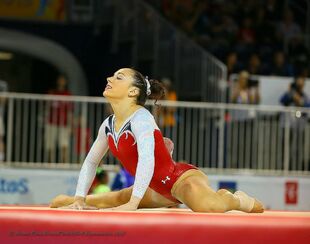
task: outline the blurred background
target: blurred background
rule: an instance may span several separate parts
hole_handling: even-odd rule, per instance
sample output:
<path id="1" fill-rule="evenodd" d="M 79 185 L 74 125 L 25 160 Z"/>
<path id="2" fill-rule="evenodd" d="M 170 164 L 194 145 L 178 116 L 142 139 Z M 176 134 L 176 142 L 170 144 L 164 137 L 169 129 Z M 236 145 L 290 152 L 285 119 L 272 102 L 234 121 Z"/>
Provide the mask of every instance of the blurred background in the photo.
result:
<path id="1" fill-rule="evenodd" d="M 310 0 L 235 0 L 18 0 L 0 0 L 0 204 L 45 204 L 58 194 L 74 195 L 79 170 L 102 122 L 112 111 L 102 95 L 106 82 L 106 78 L 122 67 L 133 67 L 150 77 L 158 79 L 166 86 L 167 93 L 159 108 L 148 102 L 147 107 L 153 114 L 164 135 L 175 141 L 173 157 L 177 161 L 187 161 L 199 167 L 209 176 L 213 189 L 224 188 L 234 191 L 241 189 L 254 195 L 270 209 L 310 210 L 310 111 Z M 94 194 L 130 186 L 134 180 L 109 153 L 102 161 L 90 192 Z"/>

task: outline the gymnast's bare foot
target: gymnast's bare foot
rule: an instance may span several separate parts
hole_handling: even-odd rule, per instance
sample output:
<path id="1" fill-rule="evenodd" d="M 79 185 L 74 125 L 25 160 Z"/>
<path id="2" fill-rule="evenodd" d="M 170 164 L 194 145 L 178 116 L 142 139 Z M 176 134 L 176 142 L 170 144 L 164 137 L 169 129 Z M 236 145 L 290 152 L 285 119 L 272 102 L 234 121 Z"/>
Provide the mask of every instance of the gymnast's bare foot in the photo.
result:
<path id="1" fill-rule="evenodd" d="M 245 200 L 252 206 L 250 210 L 242 208 L 240 209 L 239 207 L 238 211 L 239 210 L 250 213 L 263 213 L 264 211 L 264 207 L 262 203 L 256 199 L 249 196 L 246 193 L 239 191 L 238 192 L 235 196 L 242 197 L 242 200 Z M 220 195 L 228 194 L 229 192 L 228 190 L 224 189 L 220 189 L 216 192 Z M 251 201 L 252 203 L 252 204 L 250 203 Z"/>
<path id="2" fill-rule="evenodd" d="M 264 207 L 262 203 L 256 199 L 255 200 L 254 205 L 250 213 L 263 213 L 264 211 Z"/>
<path id="3" fill-rule="evenodd" d="M 240 203 L 240 205 L 238 210 L 249 213 L 260 213 L 264 212 L 264 207 L 262 203 L 256 199 L 252 197 L 251 197 L 244 192 L 242 191 L 237 191 L 233 194 L 239 199 Z"/>

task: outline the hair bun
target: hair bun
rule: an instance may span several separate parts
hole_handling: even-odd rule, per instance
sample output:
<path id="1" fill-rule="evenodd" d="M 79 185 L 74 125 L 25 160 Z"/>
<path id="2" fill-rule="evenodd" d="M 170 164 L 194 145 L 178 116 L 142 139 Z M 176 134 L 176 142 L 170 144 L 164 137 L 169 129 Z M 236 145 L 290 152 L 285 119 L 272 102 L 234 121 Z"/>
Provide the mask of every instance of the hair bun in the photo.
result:
<path id="1" fill-rule="evenodd" d="M 164 98 L 166 93 L 165 90 L 166 90 L 163 84 L 160 82 L 154 79 L 150 79 L 149 81 L 151 86 L 150 85 L 151 93 L 149 96 L 149 99 L 160 100 Z"/>

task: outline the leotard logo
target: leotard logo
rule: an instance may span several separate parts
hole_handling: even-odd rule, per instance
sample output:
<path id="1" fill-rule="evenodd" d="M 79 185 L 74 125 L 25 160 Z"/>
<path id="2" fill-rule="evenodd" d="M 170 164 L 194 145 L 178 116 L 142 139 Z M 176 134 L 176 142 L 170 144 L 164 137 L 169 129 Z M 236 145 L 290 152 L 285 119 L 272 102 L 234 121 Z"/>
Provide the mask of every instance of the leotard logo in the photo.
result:
<path id="1" fill-rule="evenodd" d="M 168 176 L 166 176 L 166 179 L 161 181 L 164 185 L 165 184 L 167 183 L 165 182 L 170 180 L 170 177 Z"/>

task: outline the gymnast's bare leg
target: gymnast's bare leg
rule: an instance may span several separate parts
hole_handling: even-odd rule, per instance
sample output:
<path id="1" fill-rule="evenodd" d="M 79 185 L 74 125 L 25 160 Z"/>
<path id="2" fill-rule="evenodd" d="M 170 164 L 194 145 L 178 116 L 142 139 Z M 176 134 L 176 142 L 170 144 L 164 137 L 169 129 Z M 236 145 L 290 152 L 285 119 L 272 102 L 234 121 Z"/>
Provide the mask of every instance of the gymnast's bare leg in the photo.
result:
<path id="1" fill-rule="evenodd" d="M 263 205 L 257 200 L 248 196 L 244 193 L 240 192 L 233 194 L 223 188 L 215 192 L 209 185 L 207 176 L 201 170 L 189 170 L 183 174 L 175 184 L 172 190 L 172 195 L 180 201 L 187 205 L 192 210 L 195 212 L 214 212 L 221 213 L 233 210 L 238 210 L 251 213 L 260 213 L 264 211 Z M 100 209 L 116 207 L 129 201 L 132 191 L 132 186 L 119 191 L 98 194 L 96 195 L 88 195 L 86 198 L 86 204 L 92 209 L 96 208 Z M 167 199 L 149 188 L 139 204 L 139 208 L 154 208 L 175 206 L 178 204 Z M 60 195 L 52 200 L 50 207 L 54 208 L 68 206 L 74 202 L 74 196 Z"/>
<path id="2" fill-rule="evenodd" d="M 260 213 L 264 211 L 263 205 L 257 200 L 249 196 L 243 192 L 238 191 L 234 194 L 224 189 L 220 189 L 219 191 L 215 192 L 209 185 L 207 176 L 203 172 L 199 170 L 188 170 L 180 177 L 174 185 L 172 189 L 172 195 L 177 199 L 185 204 L 191 209 L 195 212 L 212 212 L 221 213 L 226 212 L 232 210 L 239 210 L 244 212 L 253 213 Z"/>
<path id="3" fill-rule="evenodd" d="M 128 202 L 131 196 L 132 192 L 132 187 L 128 187 L 130 188 L 125 188 L 119 191 L 115 191 L 93 195 L 87 195 L 86 200 L 86 204 L 89 206 L 84 209 L 99 209 L 110 208 L 119 206 Z M 148 188 L 145 194 L 140 203 L 138 208 L 150 208 L 169 207 L 177 205 L 177 203 L 173 202 L 159 194 L 150 188 Z M 59 195 L 52 200 L 50 207 L 55 208 L 64 207 L 69 205 L 74 202 L 74 197 L 65 195 Z"/>

